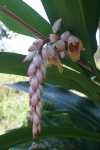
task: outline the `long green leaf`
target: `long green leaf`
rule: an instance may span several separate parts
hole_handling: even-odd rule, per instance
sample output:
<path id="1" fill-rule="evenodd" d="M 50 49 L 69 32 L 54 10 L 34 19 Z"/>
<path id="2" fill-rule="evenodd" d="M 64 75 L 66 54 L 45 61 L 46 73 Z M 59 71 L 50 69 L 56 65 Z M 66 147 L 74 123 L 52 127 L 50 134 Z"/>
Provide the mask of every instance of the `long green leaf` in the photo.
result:
<path id="1" fill-rule="evenodd" d="M 63 126 L 59 127 L 59 126 L 54 127 L 56 126 L 51 126 L 49 127 L 42 127 L 41 130 L 41 134 L 38 133 L 37 135 L 37 139 L 39 138 L 56 137 L 67 137 L 76 138 L 87 139 L 95 141 L 100 141 L 100 134 L 94 133 L 87 130 L 70 127 Z M 0 150 L 8 150 L 6 149 L 11 148 L 16 146 L 27 141 L 33 140 L 32 139 L 32 127 L 25 127 L 23 128 L 17 129 L 15 130 L 0 136 Z"/>
<path id="2" fill-rule="evenodd" d="M 51 32 L 52 32 L 51 25 L 41 16 L 33 9 L 28 5 L 22 1 L 20 0 L 13 0 L 13 3 L 12 0 L 4 0 L 6 1 L 1 0 L 0 3 L 0 5 L 4 7 L 5 6 L 6 6 L 5 8 L 7 9 L 18 17 L 24 21 L 29 25 L 39 32 L 46 37 L 48 37 Z M 18 33 L 30 36 L 34 35 L 33 34 L 20 24 L 7 15 L 1 10 L 0 11 L 0 20 L 11 30 Z"/>
<path id="3" fill-rule="evenodd" d="M 94 98 L 92 99 L 97 100 L 96 96 L 94 97 L 93 91 L 92 93 L 86 92 L 88 91 L 84 89 L 80 84 L 80 83 L 83 84 L 79 81 L 81 80 L 83 80 L 82 78 L 79 80 L 79 76 L 80 77 L 82 76 L 77 73 L 66 68 L 63 68 L 64 70 L 62 74 L 60 73 L 59 72 L 56 66 L 52 65 L 51 67 L 47 69 L 47 76 L 46 81 L 44 78 L 43 82 L 49 83 L 51 84 L 60 85 L 66 88 L 71 89 L 75 89 L 75 90 L 80 92 L 83 93 L 91 98 Z M 29 66 L 31 62 L 30 61 L 25 63 L 22 63 L 23 59 L 24 61 L 25 55 L 18 54 L 14 53 L 5 52 L 1 52 L 0 55 L 0 71 L 1 73 L 5 73 L 21 75 L 26 76 L 27 71 Z M 94 83 L 90 80 L 91 83 L 93 83 L 93 87 L 97 86 L 99 90 L 99 86 Z M 77 78 L 79 82 L 78 84 L 77 81 L 74 77 L 76 76 L 74 75 L 78 76 Z M 91 84 L 89 87 L 91 88 Z M 75 82 L 73 82 L 74 80 Z M 96 88 L 95 89 L 96 91 Z"/>

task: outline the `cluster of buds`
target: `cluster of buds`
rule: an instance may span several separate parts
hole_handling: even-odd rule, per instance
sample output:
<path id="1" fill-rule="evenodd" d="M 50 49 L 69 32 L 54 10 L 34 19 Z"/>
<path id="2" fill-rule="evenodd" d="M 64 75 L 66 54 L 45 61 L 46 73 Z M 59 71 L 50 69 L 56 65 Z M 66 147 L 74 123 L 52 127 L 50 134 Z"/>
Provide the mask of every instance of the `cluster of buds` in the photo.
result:
<path id="1" fill-rule="evenodd" d="M 34 142 L 33 141 L 32 145 L 28 148 L 31 149 L 44 148 L 48 146 L 48 142 L 46 140 L 43 145 L 42 143 L 37 144 Z"/>
<path id="2" fill-rule="evenodd" d="M 43 77 L 46 78 L 46 69 L 52 65 L 50 64 L 53 64 L 57 66 L 59 70 L 60 73 L 62 73 L 63 69 L 61 64 L 59 56 L 57 52 L 59 52 L 61 59 L 64 59 L 65 55 L 65 49 L 66 43 L 67 41 L 68 49 L 68 53 L 72 59 L 74 61 L 79 60 L 80 52 L 80 50 L 85 50 L 82 45 L 82 43 L 79 39 L 72 35 L 71 34 L 69 31 L 64 32 L 60 37 L 59 39 L 59 37 L 56 33 L 59 29 L 62 22 L 62 20 L 60 17 L 54 24 L 52 28 L 53 32 L 54 33 L 49 35 L 51 36 L 49 38 L 45 40 L 39 39 L 33 42 L 33 43 L 28 50 L 30 52 L 25 58 L 23 61 L 24 62 L 32 60 L 32 62 L 29 67 L 28 70 L 27 75 L 29 75 L 29 96 L 30 114 L 30 119 L 32 124 L 33 122 L 33 137 L 34 141 L 37 135 L 37 130 L 40 134 L 41 130 L 41 126 L 42 112 L 43 111 L 41 98 L 42 94 L 42 89 Z"/>

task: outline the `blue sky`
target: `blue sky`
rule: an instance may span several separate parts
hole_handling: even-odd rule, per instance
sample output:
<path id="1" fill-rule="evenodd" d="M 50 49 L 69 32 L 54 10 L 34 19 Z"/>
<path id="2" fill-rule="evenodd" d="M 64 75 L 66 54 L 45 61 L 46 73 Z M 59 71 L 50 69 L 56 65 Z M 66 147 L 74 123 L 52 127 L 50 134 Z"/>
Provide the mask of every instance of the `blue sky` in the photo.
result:
<path id="1" fill-rule="evenodd" d="M 29 53 L 28 50 L 28 49 L 31 45 L 35 39 L 34 39 L 30 37 L 19 34 L 16 38 L 8 39 L 4 38 L 3 41 L 4 41 L 4 45 L 7 49 L 8 52 L 9 50 L 9 52 L 13 50 L 16 54 L 17 53 L 27 55 Z M 36 11 L 45 19 L 49 22 L 49 21 L 46 14 L 44 9 L 40 0 L 22 0 L 26 3 Z M 98 30 L 96 35 L 97 41 L 98 44 L 99 42 L 99 32 Z"/>

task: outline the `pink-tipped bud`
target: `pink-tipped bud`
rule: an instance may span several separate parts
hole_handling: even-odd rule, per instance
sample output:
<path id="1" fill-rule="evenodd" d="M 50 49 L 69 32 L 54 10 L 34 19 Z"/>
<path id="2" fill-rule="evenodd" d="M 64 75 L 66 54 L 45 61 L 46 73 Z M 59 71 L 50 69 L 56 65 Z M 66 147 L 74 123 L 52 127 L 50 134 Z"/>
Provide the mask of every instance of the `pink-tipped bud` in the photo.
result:
<path id="1" fill-rule="evenodd" d="M 59 52 L 60 54 L 60 56 L 63 60 L 65 57 L 65 51 L 61 51 L 63 52 Z"/>
<path id="2" fill-rule="evenodd" d="M 49 54 L 47 50 L 47 47 L 43 47 L 42 50 L 42 54 L 44 57 L 44 58 L 48 60 L 49 58 Z"/>
<path id="3" fill-rule="evenodd" d="M 42 72 L 43 77 L 46 78 L 46 68 L 45 68 L 43 63 L 42 62 L 41 68 L 40 68 Z"/>
<path id="4" fill-rule="evenodd" d="M 36 89 L 37 100 L 40 101 L 41 97 L 41 93 L 39 87 Z"/>
<path id="5" fill-rule="evenodd" d="M 72 35 L 68 38 L 68 43 L 77 42 L 79 42 L 79 39 L 76 37 Z"/>
<path id="6" fill-rule="evenodd" d="M 39 124 L 39 126 L 37 128 L 38 132 L 41 133 L 41 124 Z"/>
<path id="7" fill-rule="evenodd" d="M 36 67 L 34 63 L 31 63 L 29 67 L 28 72 L 29 76 L 31 76 L 35 73 L 36 69 Z"/>
<path id="8" fill-rule="evenodd" d="M 71 35 L 72 34 L 68 31 L 64 32 L 61 36 L 60 39 L 64 41 L 68 41 L 68 39 Z"/>
<path id="9" fill-rule="evenodd" d="M 33 76 L 31 80 L 31 86 L 33 89 L 33 90 L 37 89 L 38 85 L 38 80 L 36 76 Z"/>
<path id="10" fill-rule="evenodd" d="M 36 112 L 34 115 L 34 117 L 33 121 L 36 126 L 39 126 L 40 122 L 39 117 Z"/>
<path id="11" fill-rule="evenodd" d="M 62 22 L 62 19 L 60 17 L 54 24 L 52 28 L 54 34 L 55 33 L 59 30 L 59 29 Z"/>
<path id="12" fill-rule="evenodd" d="M 40 55 L 37 55 L 33 57 L 33 61 L 32 61 L 36 67 L 40 67 L 42 63 L 42 59 Z"/>
<path id="13" fill-rule="evenodd" d="M 42 112 L 43 109 L 42 105 L 42 101 L 41 99 L 38 103 L 39 106 Z"/>
<path id="14" fill-rule="evenodd" d="M 56 42 L 56 46 L 59 52 L 60 51 L 64 51 L 65 49 L 65 42 L 62 40 L 60 40 Z"/>
<path id="15" fill-rule="evenodd" d="M 82 48 L 82 51 L 86 51 L 86 49 L 84 48 Z"/>
<path id="16" fill-rule="evenodd" d="M 51 59 L 55 59 L 54 50 L 54 46 L 48 46 L 49 56 L 53 58 Z M 55 44 L 55 43 L 54 42 L 54 44 Z"/>
<path id="17" fill-rule="evenodd" d="M 43 82 L 43 78 L 41 70 L 38 68 L 37 67 L 36 76 L 37 78 L 40 85 L 41 83 L 41 86 Z"/>
<path id="18" fill-rule="evenodd" d="M 33 137 L 34 141 L 37 135 L 37 127 L 33 122 Z"/>
<path id="19" fill-rule="evenodd" d="M 39 50 L 40 46 L 43 44 L 43 40 L 41 39 L 37 39 L 39 40 L 35 40 L 28 50 L 29 52 L 30 50 L 30 52 L 35 50 L 35 51 Z"/>
<path id="20" fill-rule="evenodd" d="M 39 84 L 39 87 L 41 95 L 42 97 L 42 85 Z"/>
<path id="21" fill-rule="evenodd" d="M 31 99 L 32 95 L 35 93 L 35 89 L 34 91 L 33 89 L 30 85 L 29 90 L 29 95 Z"/>
<path id="22" fill-rule="evenodd" d="M 24 62 L 29 61 L 35 56 L 36 52 L 35 50 L 34 52 L 30 52 L 25 58 L 23 61 Z"/>
<path id="23" fill-rule="evenodd" d="M 36 106 L 38 102 L 37 98 L 37 94 L 35 92 L 32 96 L 31 101 L 31 106 L 34 107 Z"/>
<path id="24" fill-rule="evenodd" d="M 56 42 L 59 38 L 59 36 L 55 34 L 50 34 L 50 42 L 52 43 Z"/>
<path id="25" fill-rule="evenodd" d="M 34 112 L 30 115 L 30 119 L 31 123 L 33 122 L 35 111 L 32 111 Z"/>
<path id="26" fill-rule="evenodd" d="M 59 56 L 56 50 L 55 53 L 55 60 L 59 62 L 60 60 Z"/>
<path id="27" fill-rule="evenodd" d="M 31 105 L 30 107 L 30 115 L 35 114 L 35 106 L 34 109 Z"/>
<path id="28" fill-rule="evenodd" d="M 29 76 L 29 86 L 31 86 L 31 81 L 33 77 L 33 75 L 31 76 Z"/>
<path id="29" fill-rule="evenodd" d="M 36 112 L 38 115 L 41 120 L 41 118 L 42 116 L 40 107 L 38 106 L 40 105 L 36 105 Z"/>

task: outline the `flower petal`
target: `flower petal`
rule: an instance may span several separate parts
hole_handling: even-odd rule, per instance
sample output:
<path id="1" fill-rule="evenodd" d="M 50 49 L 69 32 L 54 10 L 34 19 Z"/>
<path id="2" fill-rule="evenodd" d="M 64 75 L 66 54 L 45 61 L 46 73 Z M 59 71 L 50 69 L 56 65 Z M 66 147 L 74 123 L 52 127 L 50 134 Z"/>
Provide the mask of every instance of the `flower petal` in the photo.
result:
<path id="1" fill-rule="evenodd" d="M 60 54 L 60 56 L 63 60 L 65 57 L 65 51 L 61 51 L 63 52 L 59 52 Z"/>
<path id="2" fill-rule="evenodd" d="M 46 78 L 46 67 L 45 69 L 43 62 L 40 68 L 42 72 L 43 77 Z"/>
<path id="3" fill-rule="evenodd" d="M 36 112 L 34 115 L 34 117 L 33 121 L 36 126 L 39 126 L 40 122 L 39 117 Z"/>
<path id="4" fill-rule="evenodd" d="M 41 86 L 43 82 L 43 78 L 41 70 L 38 68 L 37 67 L 36 76 L 37 78 L 40 85 L 41 83 Z"/>
<path id="5" fill-rule="evenodd" d="M 42 101 L 41 99 L 38 103 L 39 106 L 41 110 L 41 113 L 43 111 L 42 102 Z"/>
<path id="6" fill-rule="evenodd" d="M 39 87 L 36 89 L 37 99 L 39 102 L 41 98 L 41 93 Z"/>
<path id="7" fill-rule="evenodd" d="M 39 106 L 40 105 L 36 105 L 36 112 L 38 115 L 41 120 L 42 118 L 41 110 Z"/>
<path id="8" fill-rule="evenodd" d="M 37 55 L 33 57 L 33 61 L 32 61 L 36 67 L 40 67 L 42 64 L 42 59 L 40 55 L 38 53 Z"/>
<path id="9" fill-rule="evenodd" d="M 36 106 L 38 102 L 37 98 L 37 94 L 35 92 L 32 96 L 31 101 L 31 106 L 34 107 Z"/>
<path id="10" fill-rule="evenodd" d="M 34 52 L 31 52 L 27 55 L 23 61 L 24 62 L 29 61 L 35 56 L 36 52 L 37 51 L 32 51 Z"/>
<path id="11" fill-rule="evenodd" d="M 36 76 L 33 76 L 31 80 L 31 86 L 33 89 L 33 90 L 37 89 L 38 85 L 38 80 Z"/>
<path id="12" fill-rule="evenodd" d="M 39 87 L 41 95 L 42 97 L 42 85 L 39 84 Z"/>
<path id="13" fill-rule="evenodd" d="M 49 59 L 49 55 L 47 49 L 47 47 L 43 47 L 42 50 L 42 54 L 44 57 L 44 58 L 48 60 Z"/>
<path id="14" fill-rule="evenodd" d="M 33 122 L 33 138 L 35 141 L 37 134 L 37 127 Z"/>
<path id="15" fill-rule="evenodd" d="M 72 34 L 68 31 L 64 32 L 60 37 L 60 39 L 64 41 L 68 41 L 68 39 L 71 35 Z"/>
<path id="16" fill-rule="evenodd" d="M 28 73 L 26 73 L 30 75 L 28 76 L 31 76 L 35 73 L 36 69 L 36 67 L 34 63 L 31 63 L 28 69 Z"/>
<path id="17" fill-rule="evenodd" d="M 36 50 L 34 51 L 38 51 L 40 47 L 43 43 L 43 40 L 41 39 L 37 39 L 39 40 L 35 40 L 28 50 L 29 51 L 31 51 L 29 52 Z"/>
<path id="18" fill-rule="evenodd" d="M 65 49 L 65 42 L 62 40 L 60 40 L 56 42 L 56 46 L 59 52 L 60 51 L 64 51 Z"/>
<path id="19" fill-rule="evenodd" d="M 52 43 L 56 42 L 59 38 L 60 37 L 56 34 L 50 34 L 50 42 Z"/>
<path id="20" fill-rule="evenodd" d="M 31 99 L 32 95 L 35 93 L 35 89 L 34 91 L 33 89 L 30 85 L 29 90 L 29 95 Z"/>
<path id="21" fill-rule="evenodd" d="M 62 19 L 60 17 L 54 24 L 52 28 L 54 34 L 55 33 L 59 30 L 59 29 L 62 22 Z"/>

